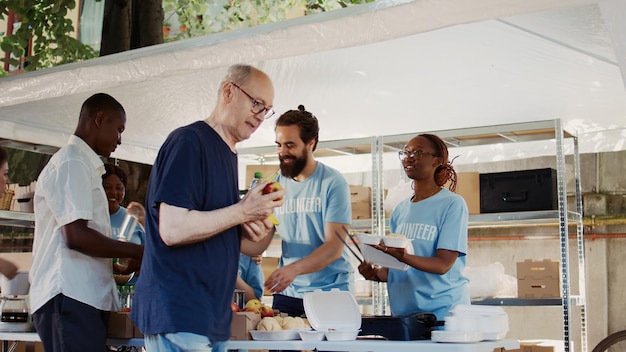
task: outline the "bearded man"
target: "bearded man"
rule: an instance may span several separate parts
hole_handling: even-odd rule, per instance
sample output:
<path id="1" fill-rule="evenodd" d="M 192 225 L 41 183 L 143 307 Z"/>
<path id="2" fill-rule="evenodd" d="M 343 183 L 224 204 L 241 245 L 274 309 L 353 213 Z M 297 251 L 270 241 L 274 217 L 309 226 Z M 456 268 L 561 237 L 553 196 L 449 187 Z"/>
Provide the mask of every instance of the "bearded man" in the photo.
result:
<path id="1" fill-rule="evenodd" d="M 282 240 L 282 252 L 278 269 L 266 279 L 265 285 L 273 294 L 273 308 L 293 316 L 300 316 L 304 314 L 303 297 L 305 293 L 320 289 L 326 291 L 336 288 L 354 293 L 354 270 L 344 249 L 344 245 L 335 233 L 339 233 L 345 240 L 346 234 L 345 228 L 351 223 L 351 209 L 349 185 L 340 172 L 316 160 L 313 155 L 319 139 L 319 127 L 317 118 L 300 105 L 297 110 L 289 110 L 277 119 L 275 129 L 277 150 L 280 162 L 280 173 L 277 180 L 289 192 L 285 195 L 283 205 L 275 209 L 274 214 L 281 224 L 276 228 Z"/>

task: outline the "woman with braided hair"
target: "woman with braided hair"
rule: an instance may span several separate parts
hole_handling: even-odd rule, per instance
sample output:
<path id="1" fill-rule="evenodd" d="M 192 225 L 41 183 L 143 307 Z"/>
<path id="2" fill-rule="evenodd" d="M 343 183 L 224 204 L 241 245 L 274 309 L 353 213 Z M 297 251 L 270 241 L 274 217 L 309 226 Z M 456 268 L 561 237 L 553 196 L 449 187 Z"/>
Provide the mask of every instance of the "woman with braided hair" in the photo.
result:
<path id="1" fill-rule="evenodd" d="M 358 269 L 367 280 L 388 281 L 388 294 L 392 315 L 403 315 L 421 312 L 432 312 L 441 320 L 449 314 L 450 309 L 457 304 L 470 304 L 468 281 L 462 273 L 466 263 L 467 241 L 468 209 L 462 197 L 454 193 L 456 186 L 456 173 L 450 162 L 447 147 L 442 139 L 432 134 L 420 134 L 409 141 L 399 155 L 405 173 L 412 181 L 413 194 L 398 204 L 391 214 L 390 221 L 390 232 L 397 234 L 402 234 L 410 240 L 415 254 L 408 254 L 405 248 L 394 248 L 381 245 L 372 246 L 390 255 L 409 266 L 407 271 L 379 267 L 365 261 Z M 449 181 L 449 190 L 443 187 Z"/>

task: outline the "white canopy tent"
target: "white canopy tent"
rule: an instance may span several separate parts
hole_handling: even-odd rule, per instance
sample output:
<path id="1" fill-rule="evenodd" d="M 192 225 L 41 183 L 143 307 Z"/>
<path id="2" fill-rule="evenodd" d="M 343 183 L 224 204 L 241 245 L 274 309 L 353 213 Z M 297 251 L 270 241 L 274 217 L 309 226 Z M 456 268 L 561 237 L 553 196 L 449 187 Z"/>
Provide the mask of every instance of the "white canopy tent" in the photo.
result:
<path id="1" fill-rule="evenodd" d="M 82 101 L 95 92 L 106 92 L 116 97 L 126 108 L 128 120 L 122 144 L 112 157 L 151 164 L 161 144 L 169 132 L 180 126 L 206 117 L 213 107 L 217 85 L 228 65 L 240 62 L 250 63 L 266 71 L 274 81 L 276 93 L 274 105 L 278 114 L 302 104 L 320 119 L 321 140 L 336 140 L 552 119 L 561 119 L 566 130 L 579 134 L 581 153 L 626 150 L 626 2 L 619 0 L 406 0 L 402 1 L 381 0 L 372 3 L 262 26 L 159 45 L 82 62 L 0 79 L 0 138 L 56 147 L 64 145 L 74 129 Z M 555 149 L 539 144 L 521 151 L 487 150 L 481 161 L 552 154 Z M 250 139 L 240 144 L 242 148 L 273 145 L 273 123 L 270 119 Z M 459 163 L 476 161 L 460 158 Z"/>

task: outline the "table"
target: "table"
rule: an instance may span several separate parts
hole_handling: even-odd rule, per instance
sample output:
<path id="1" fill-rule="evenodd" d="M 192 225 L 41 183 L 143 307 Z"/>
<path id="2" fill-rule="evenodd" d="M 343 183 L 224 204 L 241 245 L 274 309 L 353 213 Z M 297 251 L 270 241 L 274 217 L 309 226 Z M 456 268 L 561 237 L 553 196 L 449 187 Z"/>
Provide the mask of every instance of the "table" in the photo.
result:
<path id="1" fill-rule="evenodd" d="M 504 348 L 507 350 L 519 348 L 519 340 L 511 340 L 486 341 L 475 343 L 439 343 L 428 340 L 414 341 L 365 340 L 347 341 L 302 341 L 298 340 L 288 341 L 267 341 L 245 340 L 232 340 L 227 342 L 227 349 L 232 350 L 264 349 L 277 350 L 306 350 L 329 351 L 357 351 L 380 352 L 417 352 L 421 351 L 430 352 L 493 352 L 495 348 Z"/>
<path id="2" fill-rule="evenodd" d="M 39 342 L 41 341 L 38 334 L 34 332 L 0 332 L 0 351 L 5 352 L 10 350 L 11 342 L 17 342 L 21 341 L 26 342 Z M 106 340 L 108 345 L 117 346 L 143 346 L 143 338 L 117 339 L 119 338 L 110 338 Z M 27 345 L 27 351 L 31 351 L 35 348 L 29 348 Z"/>
<path id="3" fill-rule="evenodd" d="M 303 341 L 299 340 L 281 341 L 235 340 L 229 340 L 226 345 L 227 350 L 248 350 L 252 349 L 298 350 L 338 351 L 399 352 L 414 352 L 418 351 L 437 352 L 493 352 L 494 348 L 519 349 L 519 340 L 508 340 L 486 341 L 475 343 L 438 343 L 427 340 L 415 341 L 360 340 L 352 341 Z M 5 332 L 0 332 L 0 339 L 3 352 L 8 349 L 8 341 L 22 341 L 33 342 L 40 341 L 39 336 L 33 332 L 19 332 L 15 333 Z M 107 343 L 111 345 L 126 346 L 143 346 L 143 338 L 132 338 L 130 339 L 108 339 Z"/>

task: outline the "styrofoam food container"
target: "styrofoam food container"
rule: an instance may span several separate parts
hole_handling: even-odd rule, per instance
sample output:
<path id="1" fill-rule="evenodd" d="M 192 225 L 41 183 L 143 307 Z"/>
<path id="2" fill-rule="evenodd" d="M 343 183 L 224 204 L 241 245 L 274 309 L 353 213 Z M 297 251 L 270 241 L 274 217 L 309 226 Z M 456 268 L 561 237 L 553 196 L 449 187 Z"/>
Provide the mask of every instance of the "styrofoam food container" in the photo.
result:
<path id="1" fill-rule="evenodd" d="M 444 317 L 445 325 L 445 331 L 468 332 L 473 332 L 480 331 L 481 329 L 478 323 L 479 320 L 475 318 L 466 316 L 456 316 L 453 315 Z"/>
<path id="2" fill-rule="evenodd" d="M 350 292 L 334 289 L 330 291 L 317 290 L 305 294 L 303 298 L 303 303 L 307 319 L 313 329 L 320 331 L 326 332 L 330 330 L 344 332 L 344 336 L 348 334 L 356 336 L 361 326 L 361 315 L 360 310 L 355 298 Z M 331 334 L 333 338 L 340 334 Z"/>
<path id="3" fill-rule="evenodd" d="M 303 329 L 298 331 L 298 332 L 302 341 L 321 341 L 324 339 L 325 335 L 324 331 L 320 331 L 309 329 Z"/>
<path id="4" fill-rule="evenodd" d="M 291 340 L 299 340 L 300 336 L 297 330 L 293 329 L 286 330 L 265 331 L 255 330 L 251 330 L 250 333 L 254 340 L 276 341 Z"/>
<path id="5" fill-rule="evenodd" d="M 473 330 L 477 330 L 481 332 L 484 340 L 496 340 L 503 339 L 506 335 L 509 329 L 509 322 L 507 313 L 501 307 L 493 306 L 465 305 L 457 305 L 449 312 L 453 315 L 444 318 L 445 322 L 445 330 L 450 331 L 465 332 L 473 329 L 469 327 L 470 323 L 474 325 Z"/>
<path id="6" fill-rule="evenodd" d="M 332 330 L 332 329 L 325 332 L 325 336 L 328 341 L 347 341 L 356 340 L 357 337 L 360 330 Z"/>
<path id="7" fill-rule="evenodd" d="M 452 331 L 440 330 L 436 330 L 431 332 L 431 340 L 435 342 L 450 343 L 475 343 L 481 341 L 483 337 L 482 333 L 474 331 L 475 332 L 464 332 Z"/>
<path id="8" fill-rule="evenodd" d="M 358 238 L 360 243 L 367 245 L 375 245 L 380 244 L 381 240 L 382 240 L 382 236 L 379 236 L 366 233 L 356 233 L 357 237 Z"/>
<path id="9" fill-rule="evenodd" d="M 410 241 L 409 239 L 405 237 L 385 236 L 384 236 L 382 242 L 383 240 L 384 245 L 389 247 L 404 248 L 408 245 Z"/>

